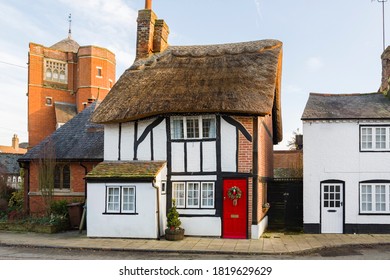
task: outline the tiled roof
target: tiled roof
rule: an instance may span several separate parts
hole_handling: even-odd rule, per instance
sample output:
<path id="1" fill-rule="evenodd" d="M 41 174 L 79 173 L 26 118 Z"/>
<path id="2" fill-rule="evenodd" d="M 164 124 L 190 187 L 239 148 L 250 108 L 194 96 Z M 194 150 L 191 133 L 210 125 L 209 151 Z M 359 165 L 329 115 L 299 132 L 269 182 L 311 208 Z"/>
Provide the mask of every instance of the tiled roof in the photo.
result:
<path id="1" fill-rule="evenodd" d="M 103 161 L 103 156 L 104 136 L 103 125 L 91 123 L 90 118 L 96 106 L 96 101 L 50 135 L 37 145 L 30 150 L 19 161 L 29 161 L 40 158 L 45 150 L 45 147 L 52 146 L 55 151 L 55 156 L 56 160 L 72 160 L 70 161 L 86 160 Z"/>
<path id="2" fill-rule="evenodd" d="M 8 174 L 19 174 L 20 170 L 19 164 L 18 163 L 18 159 L 23 155 L 19 154 L 12 154 L 0 153 L 0 168 L 1 172 L 4 172 Z"/>
<path id="3" fill-rule="evenodd" d="M 51 46 L 50 48 L 58 50 L 65 52 L 70 52 L 77 53 L 79 48 L 80 47 L 78 43 L 71 38 L 69 37 L 68 37 L 64 39 Z"/>
<path id="4" fill-rule="evenodd" d="M 15 154 L 19 154 L 21 155 L 26 153 L 27 151 L 27 149 L 21 148 L 16 149 L 11 146 L 0 146 L 0 154 L 3 153 Z"/>
<path id="5" fill-rule="evenodd" d="M 146 179 L 147 178 L 151 179 L 155 177 L 165 165 L 165 161 L 106 161 L 101 163 L 100 163 L 86 176 L 88 179 L 119 178 L 139 179 L 142 178 Z"/>
<path id="6" fill-rule="evenodd" d="M 311 93 L 307 102 L 301 120 L 314 120 L 345 119 L 390 119 L 390 99 L 381 93 L 355 94 L 321 94 Z"/>

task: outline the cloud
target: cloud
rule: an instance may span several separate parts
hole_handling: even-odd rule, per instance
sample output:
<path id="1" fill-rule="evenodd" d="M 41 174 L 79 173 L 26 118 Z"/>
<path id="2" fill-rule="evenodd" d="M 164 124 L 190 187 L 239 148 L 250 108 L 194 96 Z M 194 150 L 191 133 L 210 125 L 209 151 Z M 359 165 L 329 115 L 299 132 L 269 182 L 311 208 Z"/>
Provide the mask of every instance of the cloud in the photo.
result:
<path id="1" fill-rule="evenodd" d="M 321 58 L 319 57 L 310 57 L 306 62 L 306 66 L 308 70 L 312 72 L 319 71 L 323 66 L 323 62 Z"/>

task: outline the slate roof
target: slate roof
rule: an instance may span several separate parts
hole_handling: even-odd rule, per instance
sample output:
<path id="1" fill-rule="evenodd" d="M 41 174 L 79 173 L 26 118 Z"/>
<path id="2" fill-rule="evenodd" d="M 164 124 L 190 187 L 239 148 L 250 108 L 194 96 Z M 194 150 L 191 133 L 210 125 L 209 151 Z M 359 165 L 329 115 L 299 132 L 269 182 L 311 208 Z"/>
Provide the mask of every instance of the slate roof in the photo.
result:
<path id="1" fill-rule="evenodd" d="M 163 114 L 216 113 L 256 115 L 264 116 L 272 113 L 274 124 L 274 143 L 280 142 L 282 138 L 281 99 L 280 89 L 282 56 L 282 42 L 275 40 L 260 40 L 251 42 L 198 46 L 170 46 L 164 51 L 147 58 L 137 60 L 120 78 L 115 84 L 94 114 L 92 121 L 99 123 L 109 123 L 126 122 Z"/>
<path id="2" fill-rule="evenodd" d="M 18 163 L 18 159 L 22 157 L 22 155 L 20 154 L 12 154 L 0 153 L 0 170 L 1 172 L 5 172 L 7 174 L 19 174 L 20 170 L 19 164 Z"/>
<path id="3" fill-rule="evenodd" d="M 98 102 L 95 102 L 85 109 L 50 135 L 37 145 L 28 151 L 19 161 L 30 161 L 35 159 L 39 159 L 45 150 L 45 147 L 52 146 L 55 151 L 55 159 L 61 161 L 103 161 L 103 156 L 104 136 L 103 125 L 97 124 L 90 122 L 90 118 Z"/>
<path id="4" fill-rule="evenodd" d="M 106 161 L 98 164 L 92 171 L 87 174 L 86 179 L 108 179 L 112 178 L 119 179 L 154 179 L 161 170 L 165 165 L 165 161 Z"/>
<path id="5" fill-rule="evenodd" d="M 323 94 L 311 93 L 307 102 L 301 120 L 320 120 L 343 119 L 390 119 L 390 99 L 381 93 L 353 94 Z"/>

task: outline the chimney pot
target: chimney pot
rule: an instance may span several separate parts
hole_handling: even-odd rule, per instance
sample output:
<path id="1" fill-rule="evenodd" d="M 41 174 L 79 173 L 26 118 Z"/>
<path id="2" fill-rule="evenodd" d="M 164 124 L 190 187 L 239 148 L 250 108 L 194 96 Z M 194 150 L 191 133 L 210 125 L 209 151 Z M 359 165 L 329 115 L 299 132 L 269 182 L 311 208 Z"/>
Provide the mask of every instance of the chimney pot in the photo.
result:
<path id="1" fill-rule="evenodd" d="M 147 10 L 151 10 L 152 8 L 152 0 L 145 0 L 145 9 Z"/>

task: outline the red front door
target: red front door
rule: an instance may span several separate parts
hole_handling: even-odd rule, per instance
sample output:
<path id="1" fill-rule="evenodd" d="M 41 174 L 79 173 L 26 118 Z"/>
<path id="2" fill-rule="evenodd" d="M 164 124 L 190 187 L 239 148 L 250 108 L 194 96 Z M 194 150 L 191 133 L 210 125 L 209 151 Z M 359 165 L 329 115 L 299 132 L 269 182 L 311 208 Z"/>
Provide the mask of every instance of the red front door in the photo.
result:
<path id="1" fill-rule="evenodd" d="M 247 238 L 247 179 L 225 179 L 223 182 L 223 231 L 222 238 Z"/>

